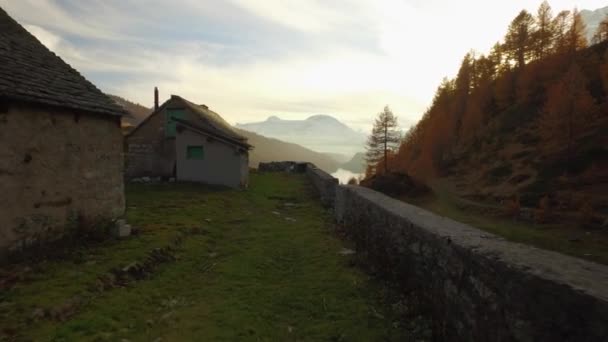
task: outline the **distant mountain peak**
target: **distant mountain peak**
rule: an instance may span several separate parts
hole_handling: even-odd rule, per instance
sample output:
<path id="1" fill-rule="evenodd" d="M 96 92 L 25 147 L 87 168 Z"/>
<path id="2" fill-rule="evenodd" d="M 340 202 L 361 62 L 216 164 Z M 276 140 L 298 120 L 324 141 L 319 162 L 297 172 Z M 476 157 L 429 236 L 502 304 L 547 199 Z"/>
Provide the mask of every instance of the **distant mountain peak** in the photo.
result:
<path id="1" fill-rule="evenodd" d="M 268 117 L 266 121 L 268 122 L 272 122 L 281 121 L 281 119 L 277 116 L 273 115 L 269 117 Z"/>
<path id="2" fill-rule="evenodd" d="M 306 121 L 338 121 L 337 119 L 329 115 L 314 115 L 307 118 Z"/>

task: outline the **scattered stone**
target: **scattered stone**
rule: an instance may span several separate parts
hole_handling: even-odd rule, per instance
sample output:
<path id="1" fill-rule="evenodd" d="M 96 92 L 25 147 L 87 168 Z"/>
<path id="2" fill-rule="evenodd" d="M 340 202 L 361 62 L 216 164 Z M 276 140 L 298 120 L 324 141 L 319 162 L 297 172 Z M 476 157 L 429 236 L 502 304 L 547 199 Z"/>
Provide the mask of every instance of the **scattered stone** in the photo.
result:
<path id="1" fill-rule="evenodd" d="M 214 258 L 218 256 L 218 253 L 216 252 L 212 252 L 207 255 L 211 258 Z"/>
<path id="2" fill-rule="evenodd" d="M 288 333 L 292 333 L 293 331 L 293 327 L 291 326 L 289 326 L 287 327 Z"/>
<path id="3" fill-rule="evenodd" d="M 339 254 L 344 256 L 351 255 L 355 254 L 356 252 L 353 250 L 345 248 L 343 248 L 339 253 Z"/>
<path id="4" fill-rule="evenodd" d="M 120 219 L 116 221 L 113 234 L 114 236 L 119 238 L 123 238 L 127 237 L 131 235 L 131 230 L 132 230 L 130 225 L 126 223 L 126 220 L 122 219 Z"/>
<path id="5" fill-rule="evenodd" d="M 285 220 L 291 222 L 296 222 L 297 220 L 295 218 L 287 217 L 286 216 Z"/>
<path id="6" fill-rule="evenodd" d="M 272 215 L 273 214 L 277 216 L 278 216 L 282 215 L 280 213 L 276 211 L 272 211 Z"/>
<path id="7" fill-rule="evenodd" d="M 46 314 L 46 311 L 42 308 L 38 308 L 34 309 L 31 315 L 31 319 L 35 321 L 37 321 L 45 318 Z"/>
<path id="8" fill-rule="evenodd" d="M 207 218 L 204 220 L 208 223 L 211 223 L 213 221 L 211 219 Z"/>
<path id="9" fill-rule="evenodd" d="M 141 182 L 147 183 L 151 181 L 151 178 L 149 177 L 141 177 L 140 180 L 141 178 Z"/>

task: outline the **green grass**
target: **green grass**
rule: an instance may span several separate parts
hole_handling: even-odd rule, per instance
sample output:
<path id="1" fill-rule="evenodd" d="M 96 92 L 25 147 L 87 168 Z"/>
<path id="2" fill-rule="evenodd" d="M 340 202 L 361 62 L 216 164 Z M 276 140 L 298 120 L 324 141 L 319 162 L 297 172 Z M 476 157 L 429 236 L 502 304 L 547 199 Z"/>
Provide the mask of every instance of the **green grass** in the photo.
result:
<path id="1" fill-rule="evenodd" d="M 435 186 L 433 194 L 421 199 L 408 200 L 406 201 L 438 214 L 470 225 L 477 228 L 503 237 L 511 241 L 523 243 L 544 249 L 551 250 L 608 265 L 608 236 L 606 232 L 594 230 L 590 231 L 577 227 L 559 224 L 533 224 L 496 215 L 495 209 L 489 207 L 484 209 L 484 205 L 470 205 L 467 200 L 462 200 L 447 192 Z"/>
<path id="2" fill-rule="evenodd" d="M 140 235 L 83 248 L 76 258 L 42 262 L 35 265 L 20 265 L 15 269 L 29 268 L 24 278 L 11 288 L 0 293 L 0 340 L 81 341 L 152 341 L 161 338 L 165 341 L 379 341 L 407 339 L 410 333 L 396 322 L 396 315 L 382 293 L 383 287 L 353 266 L 351 257 L 338 254 L 344 247 L 343 243 L 332 235 L 329 217 L 314 198 L 305 176 L 275 174 L 269 175 L 253 174 L 249 191 L 210 189 L 204 186 L 188 184 L 128 185 L 127 190 L 127 217 L 129 222 L 140 230 Z M 170 245 L 178 237 L 182 237 L 174 252 L 176 260 L 158 264 L 148 276 L 102 292 L 91 290 L 97 279 L 111 270 L 145 258 L 153 249 Z M 75 299 L 79 298 L 74 313 L 64 320 L 50 318 L 32 319 L 32 313 L 38 308 L 53 310 Z"/>

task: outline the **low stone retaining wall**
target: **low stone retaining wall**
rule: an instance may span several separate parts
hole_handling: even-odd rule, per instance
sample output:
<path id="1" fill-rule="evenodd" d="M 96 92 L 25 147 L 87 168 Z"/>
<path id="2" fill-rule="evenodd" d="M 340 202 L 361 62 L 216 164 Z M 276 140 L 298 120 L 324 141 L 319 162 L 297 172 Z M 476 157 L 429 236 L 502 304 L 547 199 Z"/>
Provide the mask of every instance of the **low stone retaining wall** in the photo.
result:
<path id="1" fill-rule="evenodd" d="M 557 253 L 507 241 L 496 236 L 393 199 L 367 188 L 352 186 L 337 186 L 336 190 L 335 213 L 337 221 L 344 226 L 345 233 L 355 242 L 357 253 L 380 274 L 399 285 L 405 291 L 415 291 L 432 305 L 436 325 L 434 331 L 438 339 L 472 341 L 603 341 L 608 340 L 608 267 Z"/>
<path id="2" fill-rule="evenodd" d="M 438 340 L 464 341 L 608 341 L 608 266 L 602 265 L 522 244 L 510 242 L 500 237 L 404 203 L 364 187 L 339 185 L 337 180 L 308 162 L 302 170 L 301 163 L 291 162 L 266 168 L 279 171 L 306 172 L 325 206 L 333 206 L 336 220 L 343 228 L 344 233 L 355 243 L 358 257 L 372 267 L 377 274 L 398 285 L 404 293 L 415 293 L 432 308 L 434 321 L 434 335 Z"/>
<path id="3" fill-rule="evenodd" d="M 318 193 L 319 194 L 322 205 L 326 207 L 333 207 L 335 201 L 336 189 L 339 183 L 338 179 L 333 177 L 324 171 L 318 168 L 313 164 L 308 163 L 306 169 L 306 173 L 308 177 L 311 181 Z"/>

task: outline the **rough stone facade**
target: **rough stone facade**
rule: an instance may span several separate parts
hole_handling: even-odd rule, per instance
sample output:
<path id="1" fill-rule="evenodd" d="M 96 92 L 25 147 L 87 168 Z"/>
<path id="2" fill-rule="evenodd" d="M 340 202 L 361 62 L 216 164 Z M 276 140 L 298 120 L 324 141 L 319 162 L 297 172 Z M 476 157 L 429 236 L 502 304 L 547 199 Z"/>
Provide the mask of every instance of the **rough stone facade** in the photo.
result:
<path id="1" fill-rule="evenodd" d="M 175 138 L 165 138 L 165 131 L 166 118 L 164 110 L 150 116 L 145 124 L 140 125 L 137 130 L 127 136 L 125 149 L 126 157 L 126 169 L 125 174 L 128 180 L 135 177 L 164 177 L 169 178 L 175 176 L 174 172 L 176 167 L 175 142 Z"/>
<path id="2" fill-rule="evenodd" d="M 348 238 L 354 241 L 359 259 L 364 261 L 379 275 L 398 285 L 404 293 L 414 293 L 432 308 L 434 319 L 434 335 L 437 340 L 456 341 L 608 341 L 608 266 L 603 265 L 522 244 L 514 243 L 464 224 L 431 213 L 363 187 L 337 185 L 327 181 L 326 176 L 311 169 L 307 174 L 320 194 L 335 194 L 333 206 L 336 220 Z"/>
<path id="3" fill-rule="evenodd" d="M 86 220 L 113 219 L 124 214 L 125 204 L 123 182 L 123 138 L 120 128 L 120 117 L 89 114 L 72 110 L 48 109 L 54 107 L 47 107 L 8 103 L 0 107 L 0 188 L 2 192 L 0 199 L 0 251 L 4 252 L 41 239 L 52 239 L 58 236 L 61 229 L 65 228 L 71 217 L 79 217 Z"/>
<path id="4" fill-rule="evenodd" d="M 307 164 L 306 173 L 316 189 L 320 197 L 321 202 L 324 207 L 333 207 L 335 201 L 336 189 L 339 184 L 339 181 L 324 171 L 318 168 L 313 164 Z"/>

